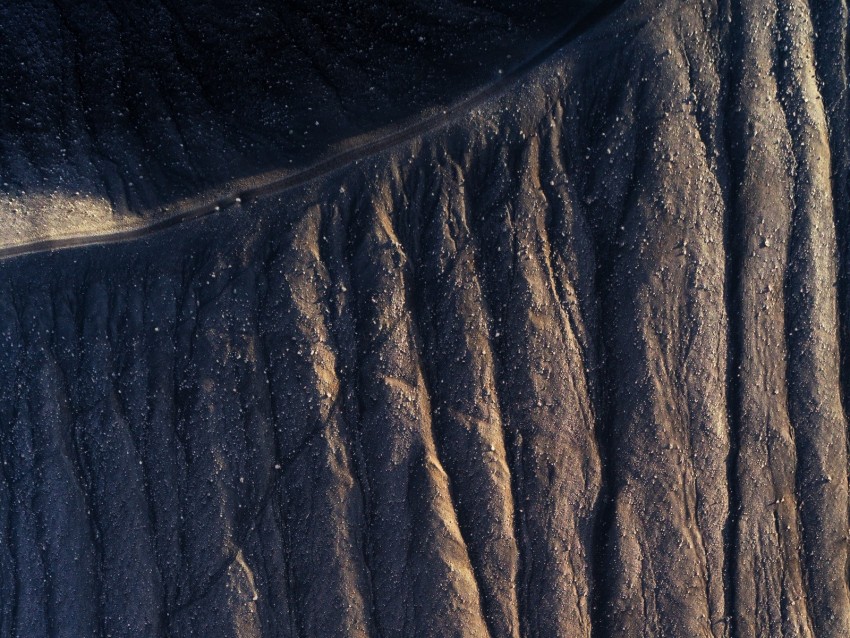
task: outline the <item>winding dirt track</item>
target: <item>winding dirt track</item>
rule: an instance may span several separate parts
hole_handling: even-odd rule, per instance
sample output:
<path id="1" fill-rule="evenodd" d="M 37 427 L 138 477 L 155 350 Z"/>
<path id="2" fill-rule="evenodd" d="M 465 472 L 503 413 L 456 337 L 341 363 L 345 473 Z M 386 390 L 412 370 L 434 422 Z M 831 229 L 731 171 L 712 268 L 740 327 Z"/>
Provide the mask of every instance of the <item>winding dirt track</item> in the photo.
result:
<path id="1" fill-rule="evenodd" d="M 18 245 L 0 248 L 0 261 L 36 253 L 96 245 L 119 243 L 138 239 L 167 230 L 183 223 L 200 219 L 239 204 L 284 192 L 342 168 L 356 161 L 372 156 L 446 125 L 504 93 L 505 89 L 550 58 L 562 48 L 588 30 L 621 4 L 621 0 L 604 0 L 583 13 L 563 31 L 535 54 L 508 71 L 496 82 L 433 115 L 409 123 L 376 138 L 352 145 L 344 142 L 328 156 L 299 171 L 284 174 L 273 172 L 260 178 L 240 179 L 238 185 L 225 189 L 227 194 L 211 202 L 187 203 L 174 213 L 164 212 L 165 218 L 137 228 L 99 235 L 82 235 L 40 240 Z M 245 182 L 261 180 L 259 185 L 244 187 Z"/>

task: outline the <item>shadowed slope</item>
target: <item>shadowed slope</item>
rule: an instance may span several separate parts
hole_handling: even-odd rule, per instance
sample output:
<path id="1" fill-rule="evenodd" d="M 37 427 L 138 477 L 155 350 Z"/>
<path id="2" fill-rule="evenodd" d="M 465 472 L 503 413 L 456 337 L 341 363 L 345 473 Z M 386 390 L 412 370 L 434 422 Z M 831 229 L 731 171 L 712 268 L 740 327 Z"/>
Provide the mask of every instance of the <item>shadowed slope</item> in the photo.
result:
<path id="1" fill-rule="evenodd" d="M 840 358 L 846 351 L 846 65 L 846 6 L 841 29 L 799 0 L 723 4 L 630 1 L 506 94 L 445 126 L 297 188 L 125 245 L 96 246 L 6 260 L 0 269 L 0 515 L 0 635 L 345 636 L 703 636 L 846 636 L 850 625 L 848 582 L 848 455 Z"/>

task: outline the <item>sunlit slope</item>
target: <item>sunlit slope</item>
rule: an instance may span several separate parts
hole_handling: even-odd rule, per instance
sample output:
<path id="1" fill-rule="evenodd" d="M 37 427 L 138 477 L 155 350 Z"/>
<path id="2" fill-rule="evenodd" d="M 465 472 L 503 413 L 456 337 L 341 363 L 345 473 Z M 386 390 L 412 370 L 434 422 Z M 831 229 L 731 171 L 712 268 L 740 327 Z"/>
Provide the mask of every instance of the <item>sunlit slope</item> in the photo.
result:
<path id="1" fill-rule="evenodd" d="M 628 2 L 504 95 L 434 130 L 279 194 L 268 195 L 136 241 L 17 257 L 0 263 L 0 635 L 492 637 L 658 636 L 688 637 L 847 636 L 850 619 L 848 588 L 848 451 L 845 408 L 848 337 L 846 11 L 844 6 L 758 0 L 722 10 L 711 3 Z"/>

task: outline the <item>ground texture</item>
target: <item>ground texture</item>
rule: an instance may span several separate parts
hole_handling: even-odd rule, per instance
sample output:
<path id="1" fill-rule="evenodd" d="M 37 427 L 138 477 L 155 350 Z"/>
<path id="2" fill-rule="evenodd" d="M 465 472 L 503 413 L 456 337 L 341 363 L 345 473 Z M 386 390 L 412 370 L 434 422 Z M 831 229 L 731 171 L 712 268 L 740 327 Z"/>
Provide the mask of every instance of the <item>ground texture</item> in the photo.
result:
<path id="1" fill-rule="evenodd" d="M 0 636 L 528 637 L 846 637 L 850 631 L 847 388 L 850 371 L 848 14 L 845 0 L 625 1 L 581 22 L 581 32 L 492 97 L 410 138 L 283 190 L 228 204 L 219 211 L 131 241 L 9 257 L 0 264 Z M 37 218 L 10 246 L 64 231 L 48 195 L 87 209 L 84 197 L 106 203 L 88 230 L 109 230 L 112 216 L 154 218 L 171 199 L 201 197 L 235 175 L 313 161 L 312 150 L 274 150 L 221 164 L 214 133 L 193 151 L 154 150 L 97 120 L 83 135 L 68 101 L 68 113 L 30 131 L 5 111 L 0 138 L 9 204 L 0 219 Z M 507 50 L 529 54 L 566 30 L 587 7 L 576 5 L 537 26 L 492 27 Z M 453 100 L 498 78 L 498 63 L 475 65 L 473 40 L 467 57 L 476 74 L 441 67 Z M 436 84 L 417 100 L 379 98 L 381 125 L 433 109 Z M 100 19 L 56 5 L 62 30 L 84 40 Z M 351 127 L 323 140 L 326 147 L 372 130 L 352 97 Z M 81 143 L 75 160 L 33 145 L 57 136 Z M 224 107 L 245 130 L 254 124 L 251 98 Z M 59 71 L 57 81 L 71 83 L 111 71 L 90 61 L 90 73 Z M 191 107 L 189 86 L 175 117 L 213 125 Z M 27 99 L 30 78 L 3 88 L 3 101 Z M 56 42 L 25 28 L 27 56 Z M 261 91 L 260 68 L 248 66 L 243 91 Z M 161 123 L 157 108 L 138 106 L 134 122 Z M 112 14 L 139 29 L 155 29 L 124 8 Z M 111 190 L 114 179 L 145 182 L 144 190 Z M 507 8 L 473 8 L 517 26 Z M 20 35 L 22 19 L 3 7 L 6 28 Z M 40 100 L 65 93 L 50 85 L 32 93 Z M 464 21 L 458 5 L 433 10 Z M 422 37 L 451 31 L 435 22 Z M 412 22 L 428 20 L 399 5 Z M 402 80 L 380 72 L 387 87 Z M 141 85 L 142 101 L 158 94 Z"/>

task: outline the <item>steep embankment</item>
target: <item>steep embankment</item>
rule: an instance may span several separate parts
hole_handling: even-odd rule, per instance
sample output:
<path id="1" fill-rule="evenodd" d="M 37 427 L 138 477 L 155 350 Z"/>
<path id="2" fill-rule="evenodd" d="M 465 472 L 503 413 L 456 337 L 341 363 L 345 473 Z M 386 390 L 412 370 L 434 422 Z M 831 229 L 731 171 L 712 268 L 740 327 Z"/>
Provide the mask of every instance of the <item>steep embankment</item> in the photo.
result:
<path id="1" fill-rule="evenodd" d="M 64 0 L 32 0 L 0 6 L 0 191 L 0 248 L 62 238 L 133 232 L 186 209 L 276 181 L 294 182 L 305 168 L 350 159 L 357 149 L 370 154 L 384 140 L 420 130 L 481 93 L 481 87 L 499 83 L 601 4 L 598 0 L 421 0 L 377 3 L 367 0 L 278 1 L 252 0 L 235 5 L 227 0 L 201 0 L 197 2 L 102 0 L 81 3 Z"/>
<path id="2" fill-rule="evenodd" d="M 505 95 L 447 126 L 301 187 L 137 242 L 23 257 L 0 265 L 0 440 L 3 457 L 0 496 L 0 634 L 42 636 L 635 636 L 846 636 L 850 622 L 848 587 L 848 459 L 840 358 L 847 350 L 847 157 L 846 6 L 838 1 L 812 10 L 803 0 L 755 0 L 745 4 L 629 2 Z"/>

